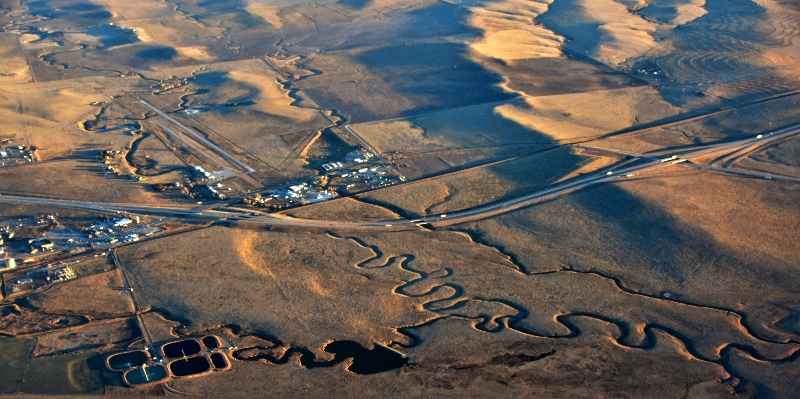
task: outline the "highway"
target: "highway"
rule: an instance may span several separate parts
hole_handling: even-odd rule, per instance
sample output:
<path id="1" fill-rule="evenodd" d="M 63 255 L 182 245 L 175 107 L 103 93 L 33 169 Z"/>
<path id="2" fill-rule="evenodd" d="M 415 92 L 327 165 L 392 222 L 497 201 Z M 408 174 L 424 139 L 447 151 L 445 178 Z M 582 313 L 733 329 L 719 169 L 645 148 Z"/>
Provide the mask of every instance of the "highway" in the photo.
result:
<path id="1" fill-rule="evenodd" d="M 728 159 L 732 156 L 741 157 L 764 146 L 800 133 L 800 123 L 747 139 L 708 145 L 701 145 L 674 151 L 663 151 L 645 154 L 621 153 L 630 158 L 611 167 L 549 187 L 534 193 L 499 202 L 442 215 L 427 216 L 412 220 L 404 219 L 377 221 L 340 221 L 301 219 L 278 214 L 270 214 L 254 211 L 245 213 L 224 207 L 235 203 L 238 199 L 191 207 L 130 204 L 120 204 L 5 195 L 0 195 L 0 202 L 78 208 L 106 212 L 126 212 L 145 215 L 166 215 L 178 220 L 195 221 L 220 221 L 250 223 L 272 226 L 291 226 L 324 229 L 386 230 L 416 229 L 423 225 L 444 226 L 478 220 L 512 211 L 556 198 L 593 185 L 625 180 L 653 170 L 677 164 L 704 170 L 735 174 L 750 177 L 795 182 L 800 182 L 800 179 L 763 173 L 713 166 L 717 163 Z M 711 164 L 695 164 L 691 160 L 717 156 Z M 593 148 L 581 144 L 582 148 Z"/>
<path id="2" fill-rule="evenodd" d="M 588 176 L 571 180 L 561 184 L 527 195 L 496 203 L 443 215 L 429 216 L 412 220 L 404 219 L 375 222 L 349 222 L 310 220 L 284 217 L 279 218 L 274 215 L 269 215 L 254 217 L 241 217 L 232 219 L 263 224 L 314 227 L 372 229 L 398 229 L 423 225 L 444 226 L 482 219 L 550 200 L 596 184 L 623 180 L 651 170 L 677 164 L 682 164 L 700 169 L 731 173 L 752 177 L 798 182 L 800 179 L 755 172 L 693 164 L 689 160 L 710 156 L 734 153 L 739 153 L 743 148 L 753 151 L 775 141 L 800 133 L 800 123 L 773 132 L 751 138 L 711 145 L 697 146 L 692 149 L 683 149 L 672 156 L 658 159 L 651 154 L 627 154 L 631 156 L 638 156 L 642 163 L 622 168 L 618 165 L 614 168 L 602 170 Z"/>

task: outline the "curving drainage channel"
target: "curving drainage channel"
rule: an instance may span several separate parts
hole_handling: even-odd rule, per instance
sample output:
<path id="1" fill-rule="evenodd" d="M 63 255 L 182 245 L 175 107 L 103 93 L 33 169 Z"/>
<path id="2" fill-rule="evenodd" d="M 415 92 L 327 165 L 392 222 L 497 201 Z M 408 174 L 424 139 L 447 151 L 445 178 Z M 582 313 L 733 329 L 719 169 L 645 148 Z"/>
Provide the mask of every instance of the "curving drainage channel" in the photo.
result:
<path id="1" fill-rule="evenodd" d="M 123 372 L 123 381 L 131 387 L 163 382 L 169 379 L 199 376 L 228 369 L 232 366 L 225 352 L 230 352 L 230 356 L 241 361 L 267 361 L 274 364 L 286 364 L 294 354 L 299 354 L 300 365 L 308 369 L 330 367 L 337 365 L 351 358 L 352 362 L 346 369 L 356 374 L 365 375 L 379 373 L 399 368 L 407 364 L 409 359 L 399 352 L 378 344 L 369 349 L 354 341 L 334 341 L 326 345 L 323 350 L 334 355 L 332 359 L 320 361 L 309 349 L 293 347 L 289 348 L 281 357 L 275 357 L 258 347 L 234 348 L 213 334 L 197 338 L 190 338 L 164 343 L 154 355 L 148 349 L 128 351 L 114 354 L 105 359 L 107 368 L 113 371 Z"/>

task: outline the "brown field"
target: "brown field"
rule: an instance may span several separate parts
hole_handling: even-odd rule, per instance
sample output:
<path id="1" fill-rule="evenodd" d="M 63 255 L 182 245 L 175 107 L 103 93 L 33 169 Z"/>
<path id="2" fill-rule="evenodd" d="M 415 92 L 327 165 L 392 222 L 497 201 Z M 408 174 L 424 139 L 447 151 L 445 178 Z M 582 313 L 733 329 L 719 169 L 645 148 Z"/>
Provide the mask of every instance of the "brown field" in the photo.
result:
<path id="1" fill-rule="evenodd" d="M 119 277 L 119 271 L 111 270 L 107 272 L 80 278 L 80 279 L 63 284 L 56 285 L 45 291 L 27 296 L 26 301 L 30 306 L 42 311 L 50 313 L 81 315 L 87 315 L 94 319 L 103 319 L 127 316 L 133 313 L 128 296 L 120 289 L 122 283 Z M 94 261 L 108 268 L 113 266 L 105 264 L 105 259 L 101 261 Z M 76 272 L 82 272 L 80 268 L 76 265 Z M 78 266 L 85 268 L 86 264 Z"/>
<path id="2" fill-rule="evenodd" d="M 666 341 L 685 356 L 710 362 L 720 361 L 720 349 L 730 344 L 751 345 L 761 357 L 781 358 L 796 350 L 796 345 L 765 341 L 760 337 L 782 340 L 782 335 L 768 327 L 770 313 L 757 313 L 757 305 L 726 304 L 719 295 L 700 298 L 687 295 L 683 290 L 665 285 L 675 277 L 659 276 L 656 288 L 637 284 L 637 269 L 600 271 L 582 271 L 578 263 L 560 272 L 543 274 L 506 247 L 486 246 L 459 232 L 443 231 L 353 235 L 341 238 L 324 234 L 245 232 L 218 229 L 148 244 L 151 251 L 162 255 L 139 257 L 134 249 L 123 251 L 123 261 L 131 269 L 138 297 L 153 308 L 180 315 L 190 322 L 188 330 L 203 330 L 230 323 L 263 332 L 286 344 L 303 346 L 318 353 L 325 341 L 350 338 L 368 346 L 371 342 L 394 342 L 425 347 L 427 340 L 418 340 L 416 325 L 443 317 L 466 317 L 480 333 L 491 337 L 495 331 L 506 328 L 518 342 L 564 343 L 549 337 L 594 335 L 594 324 L 581 321 L 601 320 L 611 328 L 605 334 L 631 354 L 656 344 L 644 332 L 655 326 L 659 344 Z M 448 367 L 461 372 L 454 379 L 465 378 L 467 359 L 447 360 Z M 222 256 L 219 248 L 236 245 L 237 260 Z M 498 377 L 481 373 L 482 378 L 507 378 L 507 366 L 497 368 Z M 761 315 L 741 325 L 741 316 L 733 311 Z M 710 376 L 702 389 L 721 389 Z M 575 380 L 567 389 L 588 389 Z M 665 243 L 654 252 L 670 251 L 669 244 Z M 239 307 L 229 294 L 250 306 Z M 200 293 L 196 288 L 201 280 L 207 289 Z M 320 328 L 327 332 L 324 338 L 313 332 Z M 675 296 L 665 300 L 662 295 L 669 290 Z M 565 215 L 564 221 L 572 225 L 577 222 Z M 623 284 L 605 273 L 621 276 Z M 695 301 L 719 305 L 699 306 Z M 423 354 L 417 367 L 427 362 Z M 772 298 L 781 298 L 780 293 L 773 291 Z M 448 258 L 436 255 L 446 250 Z M 550 270 L 563 269 L 552 263 Z M 746 366 L 757 370 L 757 362 Z M 186 247 L 187 240 L 199 243 Z M 431 324 L 438 330 L 441 321 Z M 419 373 L 417 368 L 404 373 Z M 569 345 L 568 354 L 577 346 Z M 570 246 L 561 246 L 569 254 Z"/>
<path id="3" fill-rule="evenodd" d="M 798 163 L 797 148 L 798 143 L 797 139 L 792 139 L 764 149 L 747 157 L 741 159 L 733 165 L 738 168 L 773 173 L 781 175 L 800 178 L 800 172 Z"/>
<path id="4" fill-rule="evenodd" d="M 138 336 L 138 329 L 131 319 L 123 319 L 114 321 L 95 323 L 83 326 L 76 330 L 60 331 L 38 336 L 35 349 L 33 353 L 34 357 L 60 354 L 78 351 L 95 350 L 108 350 L 124 348 L 121 344 L 126 344 Z"/>
<path id="5" fill-rule="evenodd" d="M 442 176 L 389 188 L 372 193 L 358 195 L 363 201 L 389 207 L 389 209 L 402 209 L 405 214 L 414 217 L 452 212 L 528 194 L 568 177 L 591 172 L 607 164 L 600 159 L 577 154 L 572 150 L 564 148 L 556 148 L 536 154 L 524 156 L 484 167 L 478 167 Z"/>
<path id="6" fill-rule="evenodd" d="M 140 1 L 0 0 L 0 138 L 38 149 L 33 163 L 0 166 L 0 222 L 57 211 L 63 223 L 80 229 L 101 214 L 62 208 L 1 203 L 9 195 L 134 204 L 198 204 L 189 214 L 173 213 L 166 233 L 115 247 L 123 268 L 116 269 L 107 248 L 74 267 L 80 278 L 0 299 L 0 394 L 374 397 L 731 397 L 796 397 L 800 338 L 798 185 L 790 179 L 764 178 L 759 172 L 800 178 L 795 136 L 770 143 L 725 164 L 753 176 L 692 168 L 721 154 L 626 176 L 608 170 L 653 161 L 635 154 L 665 153 L 750 138 L 798 123 L 800 8 L 789 0 L 555 0 L 531 1 L 352 0 Z M 230 196 L 274 190 L 313 176 L 359 146 L 372 147 L 407 179 L 401 184 L 285 211 L 279 222 L 232 201 L 233 209 L 178 193 L 156 194 L 150 183 L 187 183 L 196 175 L 191 166 L 247 171 L 220 151 L 255 169 L 227 179 Z M 109 353 L 200 334 L 221 336 L 232 369 L 131 389 L 102 364 Z M 404 227 L 402 219 L 448 214 L 510 200 L 594 175 L 611 180 L 520 208 L 471 217 L 470 222 Z M 404 354 L 407 364 L 373 374 L 359 374 L 356 366 L 391 360 L 383 345 Z M 219 147 L 220 152 L 143 106 L 144 99 Z M 97 153 L 110 149 L 123 152 L 112 162 L 124 176 L 107 173 Z M 4 282 L 26 276 L 30 262 L 0 276 Z M 34 267 L 74 255 L 55 251 Z M 353 352 L 326 351 L 348 340 Z"/>
<path id="7" fill-rule="evenodd" d="M 342 198 L 334 201 L 319 204 L 312 206 L 304 206 L 288 212 L 286 214 L 293 217 L 308 219 L 340 220 L 344 221 L 353 220 L 392 220 L 398 218 L 397 214 L 379 206 L 368 204 L 349 198 Z"/>
<path id="8" fill-rule="evenodd" d="M 552 142 L 550 138 L 501 116 L 497 111 L 505 105 L 485 104 L 405 119 L 355 125 L 350 128 L 364 139 L 378 151 L 387 156 L 392 157 L 402 173 L 412 179 L 422 176 L 430 176 L 457 168 L 467 167 L 487 163 L 495 160 L 520 156 L 547 149 Z"/>
<path id="9" fill-rule="evenodd" d="M 797 123 L 795 109 L 799 100 L 797 95 L 790 93 L 765 101 L 733 107 L 724 112 L 696 120 L 677 124 L 664 128 L 644 129 L 638 133 L 635 128 L 630 132 L 590 141 L 587 145 L 637 153 L 642 153 L 664 149 L 684 147 L 688 145 L 711 144 L 726 140 L 750 138 L 760 134 L 764 134 Z M 768 119 L 767 123 L 760 122 Z"/>
<path id="10" fill-rule="evenodd" d="M 491 245 L 497 245 L 531 271 L 542 272 L 550 270 L 593 270 L 619 278 L 629 289 L 655 296 L 668 291 L 674 297 L 693 303 L 701 303 L 761 314 L 770 302 L 793 301 L 794 283 L 782 277 L 792 272 L 797 252 L 794 242 L 797 222 L 796 209 L 791 205 L 797 193 L 792 183 L 773 184 L 751 179 L 700 172 L 692 174 L 631 181 L 617 185 L 596 187 L 557 201 L 497 218 L 463 226 L 468 231 Z M 565 239 L 577 226 L 587 233 L 576 239 Z M 753 322 L 753 328 L 770 330 L 769 323 L 761 324 Z M 769 204 L 770 210 L 763 209 L 764 204 Z M 590 197 L 604 200 L 587 201 Z"/>
<path id="11" fill-rule="evenodd" d="M 104 169 L 93 152 L 89 159 L 67 160 L 63 161 L 35 163 L 12 167 L 0 168 L 0 191 L 6 194 L 43 196 L 77 200 L 90 200 L 106 202 L 139 203 L 155 203 L 162 202 L 164 197 L 159 196 L 143 183 L 134 183 L 129 178 L 123 177 L 110 173 L 106 174 Z"/>

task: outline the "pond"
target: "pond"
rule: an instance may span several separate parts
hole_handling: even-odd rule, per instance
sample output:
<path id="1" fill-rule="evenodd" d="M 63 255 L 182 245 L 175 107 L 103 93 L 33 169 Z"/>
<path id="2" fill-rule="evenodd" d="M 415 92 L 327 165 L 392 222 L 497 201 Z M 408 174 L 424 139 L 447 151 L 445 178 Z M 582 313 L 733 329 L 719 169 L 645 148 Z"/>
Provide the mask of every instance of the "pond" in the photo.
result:
<path id="1" fill-rule="evenodd" d="M 216 369 L 224 369 L 228 367 L 228 362 L 224 355 L 220 353 L 214 353 L 210 355 L 210 358 L 213 364 Z"/>
<path id="2" fill-rule="evenodd" d="M 143 351 L 134 351 L 113 355 L 108 358 L 108 365 L 111 369 L 120 370 L 138 367 L 144 364 L 148 361 L 149 357 L 147 353 Z"/>
<path id="3" fill-rule="evenodd" d="M 167 344 L 162 347 L 162 351 L 167 358 L 180 358 L 194 355 L 200 352 L 202 348 L 196 340 L 190 339 L 187 340 L 179 341 Z"/>
<path id="4" fill-rule="evenodd" d="M 348 370 L 356 374 L 375 374 L 399 368 L 408 363 L 408 358 L 399 353 L 381 345 L 374 345 L 374 349 L 367 349 L 357 342 L 347 340 L 330 342 L 323 350 L 334 355 L 333 359 L 326 361 L 318 361 L 313 353 L 305 348 L 290 348 L 280 357 L 276 357 L 265 351 L 266 348 L 256 347 L 244 348 L 234 351 L 232 355 L 235 359 L 245 361 L 253 361 L 266 360 L 275 364 L 284 364 L 288 362 L 292 355 L 299 354 L 301 366 L 311 369 L 321 367 L 331 367 L 341 363 L 348 359 L 353 360 Z"/>
<path id="5" fill-rule="evenodd" d="M 169 364 L 170 371 L 174 376 L 181 377 L 204 373 L 212 368 L 205 356 L 197 356 L 184 359 L 176 360 Z"/>
<path id="6" fill-rule="evenodd" d="M 352 358 L 353 362 L 347 369 L 356 374 L 375 374 L 399 368 L 407 364 L 408 359 L 397 352 L 383 346 L 375 345 L 373 349 L 367 349 L 358 343 L 353 341 L 335 341 L 327 345 L 324 349 L 327 352 L 334 353 L 336 359 Z"/>
<path id="7" fill-rule="evenodd" d="M 207 336 L 201 339 L 204 346 L 209 349 L 215 349 L 219 347 L 220 345 L 218 338 L 214 336 Z"/>
<path id="8" fill-rule="evenodd" d="M 153 365 L 134 369 L 127 371 L 124 375 L 124 379 L 126 383 L 133 386 L 156 382 L 163 380 L 168 376 L 165 367 L 158 365 Z"/>

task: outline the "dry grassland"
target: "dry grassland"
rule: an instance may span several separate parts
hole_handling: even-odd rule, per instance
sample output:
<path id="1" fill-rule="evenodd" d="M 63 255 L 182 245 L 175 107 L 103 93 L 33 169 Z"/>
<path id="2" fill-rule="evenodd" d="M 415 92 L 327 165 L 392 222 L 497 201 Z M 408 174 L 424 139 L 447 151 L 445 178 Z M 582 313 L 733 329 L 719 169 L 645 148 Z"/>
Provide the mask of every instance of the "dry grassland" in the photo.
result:
<path id="1" fill-rule="evenodd" d="M 575 176 L 581 173 L 589 173 L 606 164 L 596 158 L 577 154 L 568 148 L 557 148 L 538 154 L 530 155 L 483 167 L 478 167 L 418 182 L 414 182 L 359 195 L 363 201 L 402 210 L 403 214 L 415 217 L 453 212 L 528 194 L 571 175 Z"/>
<path id="2" fill-rule="evenodd" d="M 298 218 L 348 221 L 363 220 L 391 220 L 396 219 L 400 216 L 383 207 L 363 203 L 350 198 L 342 198 L 336 200 L 316 205 L 306 206 L 298 208 L 287 213 L 288 215 Z"/>
<path id="3" fill-rule="evenodd" d="M 87 316 L 93 319 L 102 319 L 123 317 L 134 314 L 127 293 L 121 290 L 122 284 L 118 271 L 111 270 L 104 273 L 88 276 L 63 284 L 55 285 L 42 292 L 26 296 L 26 301 L 30 306 L 47 313 Z"/>
<path id="4" fill-rule="evenodd" d="M 683 395 L 712 398 L 729 397 L 729 390 L 714 380 L 726 377 L 720 366 L 693 361 L 680 342 L 667 334 L 655 332 L 656 345 L 652 350 L 644 352 L 615 344 L 612 339 L 618 332 L 610 323 L 587 318 L 574 320 L 584 334 L 569 340 L 555 340 L 543 338 L 522 338 L 513 331 L 503 330 L 493 334 L 486 334 L 471 326 L 472 320 L 453 318 L 410 330 L 423 345 L 405 350 L 417 363 L 418 380 L 439 392 L 455 396 L 459 394 L 468 396 L 472 389 L 488 388 L 484 384 L 494 382 L 504 384 L 503 396 L 591 397 L 600 395 L 627 397 L 629 389 L 645 396 L 677 397 Z M 452 356 L 452 346 L 462 348 L 457 359 Z"/>
<path id="5" fill-rule="evenodd" d="M 0 85 L 32 82 L 32 77 L 25 53 L 20 50 L 19 36 L 13 34 L 3 33 L 0 36 L 0 73 Z"/>
<path id="6" fill-rule="evenodd" d="M 653 325 L 677 338 L 692 357 L 719 362 L 722 348 L 731 344 L 752 346 L 761 357 L 780 358 L 797 349 L 796 345 L 765 341 L 756 337 L 769 332 L 752 320 L 743 326 L 738 315 L 724 309 L 692 304 L 691 297 L 676 289 L 676 300 L 664 300 L 659 292 L 638 286 L 636 272 L 627 261 L 624 285 L 598 272 L 573 270 L 542 274 L 529 274 L 529 269 L 493 247 L 478 244 L 466 235 L 447 231 L 368 234 L 345 237 L 286 233 L 246 232 L 217 229 L 191 234 L 180 239 L 168 238 L 147 244 L 151 252 L 144 258 L 134 245 L 121 253 L 131 272 L 137 294 L 144 305 L 185 316 L 191 323 L 190 329 L 202 329 L 232 323 L 269 334 L 284 342 L 317 350 L 328 340 L 353 339 L 363 343 L 396 341 L 411 345 L 413 341 L 396 329 L 446 315 L 472 318 L 475 327 L 487 334 L 504 326 L 522 338 L 581 335 L 582 318 L 605 320 L 626 333 L 612 336 L 623 347 L 648 348 L 655 343 L 646 337 Z M 231 259 L 218 249 L 227 245 L 237 245 L 237 258 Z M 574 251 L 570 242 L 549 250 Z M 569 224 L 576 220 L 568 215 L 559 216 Z M 671 250 L 662 246 L 648 252 Z M 512 237 L 525 237 L 520 231 Z M 327 331 L 324 338 L 318 331 Z"/>
<path id="7" fill-rule="evenodd" d="M 370 251 L 351 245 L 345 245 L 325 235 L 262 233 L 216 228 L 146 243 L 147 253 L 142 253 L 139 244 L 120 251 L 120 256 L 128 269 L 141 307 L 166 311 L 191 321 L 190 329 L 202 329 L 227 324 L 233 324 L 272 335 L 289 344 L 306 347 L 326 357 L 321 349 L 329 340 L 352 339 L 369 346 L 373 342 L 387 343 L 404 338 L 390 327 L 418 322 L 425 316 L 413 310 L 414 305 L 390 293 L 397 283 L 394 277 L 373 279 L 351 266 L 369 257 Z"/>
<path id="8" fill-rule="evenodd" d="M 146 312 L 141 315 L 142 319 L 147 328 L 148 333 L 154 342 L 161 342 L 181 337 L 175 331 L 181 327 L 181 323 L 167 318 L 164 315 L 157 312 Z"/>
<path id="9" fill-rule="evenodd" d="M 639 56 L 657 46 L 654 38 L 658 25 L 630 12 L 626 6 L 613 0 L 563 0 L 551 4 L 548 12 L 538 18 L 538 21 L 560 35 L 573 40 L 565 46 L 569 51 L 590 57 L 605 64 L 615 66 L 631 58 Z"/>
<path id="10" fill-rule="evenodd" d="M 91 132 L 84 130 L 83 122 L 95 119 L 97 114 L 102 112 L 100 106 L 91 104 L 108 102 L 122 90 L 128 89 L 140 82 L 139 78 L 106 78 L 96 77 L 62 81 L 0 86 L 0 116 L 4 121 L 2 134 L 3 138 L 16 138 L 28 145 L 40 148 L 40 157 L 47 159 L 70 156 L 74 153 L 83 151 L 96 145 L 102 145 L 106 148 L 120 148 L 130 143 L 131 136 L 121 134 L 122 130 L 105 133 Z M 131 123 L 116 120 L 110 122 Z"/>
<path id="11" fill-rule="evenodd" d="M 599 170 L 614 161 L 554 145 L 561 140 L 588 139 L 587 145 L 638 153 L 750 137 L 799 122 L 795 95 L 744 107 L 740 105 L 799 88 L 800 8 L 781 0 L 557 0 L 521 1 L 347 0 L 325 3 L 297 0 L 127 2 L 110 0 L 79 3 L 51 0 L 18 4 L 0 1 L 0 24 L 10 29 L 0 35 L 0 137 L 40 148 L 43 162 L 0 168 L 0 192 L 67 199 L 150 204 L 181 200 L 158 196 L 143 185 L 104 172 L 96 156 L 99 149 L 132 149 L 122 167 L 148 177 L 148 183 L 179 181 L 199 158 L 180 151 L 138 99 L 153 103 L 258 171 L 229 183 L 248 187 L 311 176 L 322 163 L 339 159 L 357 143 L 342 132 L 344 122 L 415 182 L 287 211 L 293 217 L 342 221 L 384 220 L 447 213 L 529 194 L 548 185 Z M 234 371 L 172 381 L 163 392 L 223 396 L 360 396 L 455 397 L 602 396 L 725 397 L 737 383 L 742 395 L 790 398 L 797 390 L 798 282 L 800 216 L 796 204 L 800 193 L 793 183 L 674 168 L 658 174 L 642 174 L 623 182 L 593 186 L 535 206 L 444 229 L 349 233 L 217 226 L 126 245 L 118 249 L 151 336 L 158 342 L 202 331 L 228 331 L 235 345 L 261 345 L 276 355 L 291 347 L 307 348 L 321 360 L 333 358 L 323 347 L 334 340 L 390 345 L 410 356 L 407 367 L 370 376 L 345 372 L 350 360 L 330 369 L 301 367 L 297 354 L 285 365 L 234 361 Z M 0 356 L 10 372 L 0 382 L 2 393 L 89 393 L 103 390 L 88 365 L 91 352 L 142 343 L 118 270 L 109 270 L 3 302 L 2 330 L 8 334 L 36 335 L 38 340 L 0 339 Z M 795 140 L 786 140 L 737 161 L 736 167 L 800 177 Z M 730 111 L 684 124 L 624 133 L 725 107 Z M 0 204 L 3 217 L 44 213 L 50 209 Z M 143 136 L 101 129 L 143 121 Z M 51 209 L 77 221 L 87 222 L 95 214 Z M 111 267 L 98 258 L 86 267 Z M 261 336 L 234 336 L 241 329 Z"/>
<path id="12" fill-rule="evenodd" d="M 33 357 L 64 354 L 77 351 L 82 352 L 90 349 L 99 350 L 115 350 L 139 336 L 138 330 L 132 320 L 128 319 L 94 323 L 84 326 L 76 330 L 60 331 L 37 336 L 36 348 L 33 353 Z"/>
<path id="13" fill-rule="evenodd" d="M 725 140 L 749 138 L 797 123 L 795 110 L 800 100 L 795 94 L 759 103 L 738 107 L 729 111 L 704 118 L 663 128 L 650 129 L 639 132 L 625 133 L 589 142 L 591 146 L 606 148 L 637 153 L 674 148 L 680 148 L 688 145 L 711 144 Z"/>
<path id="14" fill-rule="evenodd" d="M 483 38 L 470 46 L 476 51 L 484 56 L 504 60 L 504 61 L 535 58 L 560 57 L 564 39 L 541 25 L 529 23 L 546 11 L 552 0 L 543 2 L 529 2 L 514 0 L 505 1 L 489 4 L 475 2 L 474 6 L 469 8 L 471 12 L 469 20 L 470 25 L 483 31 Z"/>
<path id="15" fill-rule="evenodd" d="M 71 159 L 60 161 L 35 163 L 18 166 L 0 168 L 0 191 L 7 194 L 45 196 L 56 198 L 118 203 L 135 203 L 152 204 L 165 201 L 143 183 L 135 183 L 128 178 L 105 172 L 105 168 L 97 160 L 96 155 L 93 151 L 89 157 L 82 159 Z"/>
<path id="16" fill-rule="evenodd" d="M 673 297 L 689 302 L 745 311 L 752 318 L 748 325 L 769 339 L 786 339 L 786 333 L 774 328 L 775 319 L 760 319 L 768 313 L 781 314 L 771 303 L 794 303 L 797 286 L 789 276 L 796 272 L 798 217 L 794 204 L 798 191 L 789 183 L 779 183 L 704 173 L 632 181 L 612 186 L 595 187 L 534 208 L 463 226 L 485 242 L 498 246 L 530 270 L 540 272 L 561 269 L 595 271 L 617 277 L 628 289 L 657 296 L 667 292 Z"/>
<path id="17" fill-rule="evenodd" d="M 632 76 L 618 71 L 604 65 L 566 57 L 557 57 L 539 58 L 503 61 L 475 57 L 475 61 L 505 77 L 506 81 L 502 85 L 506 90 L 532 97 L 611 90 L 643 85 L 644 82 Z"/>
<path id="18" fill-rule="evenodd" d="M 174 387 L 190 394 L 226 395 L 233 391 L 243 396 L 258 396 L 264 392 L 260 381 L 271 380 L 270 392 L 279 395 L 300 395 L 337 397 L 350 395 L 355 392 L 370 396 L 382 396 L 388 392 L 411 398 L 443 397 L 450 398 L 479 397 L 487 395 L 501 397 L 521 397 L 542 395 L 556 397 L 629 396 L 624 387 L 631 387 L 639 393 L 661 396 L 679 396 L 687 392 L 698 397 L 723 398 L 731 395 L 727 388 L 715 381 L 726 376 L 720 367 L 692 360 L 678 342 L 666 335 L 657 333 L 658 344 L 651 352 L 621 347 L 609 339 L 617 332 L 606 323 L 587 320 L 576 320 L 585 334 L 570 340 L 523 338 L 508 329 L 492 335 L 473 329 L 471 320 L 452 318 L 411 330 L 421 346 L 400 349 L 414 358 L 414 366 L 396 371 L 365 376 L 344 372 L 341 367 L 309 370 L 292 366 L 280 366 L 248 362 L 238 364 L 235 375 L 212 374 L 209 378 L 180 380 L 173 382 Z M 459 348 L 457 358 L 453 354 L 453 347 Z"/>
<path id="19" fill-rule="evenodd" d="M 527 97 L 524 102 L 502 105 L 495 108 L 498 114 L 532 130 L 538 131 L 554 140 L 561 140 L 597 136 L 639 124 L 654 121 L 680 113 L 680 109 L 664 101 L 656 90 L 650 87 L 638 87 L 627 89 L 537 97 Z"/>
<path id="20" fill-rule="evenodd" d="M 800 154 L 798 154 L 798 140 L 795 138 L 766 148 L 747 157 L 738 160 L 733 167 L 751 170 L 760 171 L 793 177 L 800 178 Z"/>
<path id="21" fill-rule="evenodd" d="M 462 108 L 407 119 L 354 125 L 350 128 L 384 155 L 400 154 L 398 161 L 404 174 L 410 177 L 427 176 L 457 167 L 472 165 L 506 157 L 524 154 L 528 151 L 540 150 L 547 147 L 551 140 L 538 132 L 527 128 L 503 117 L 497 113 L 498 104 L 486 104 Z M 439 162 L 430 165 L 432 159 Z"/>

